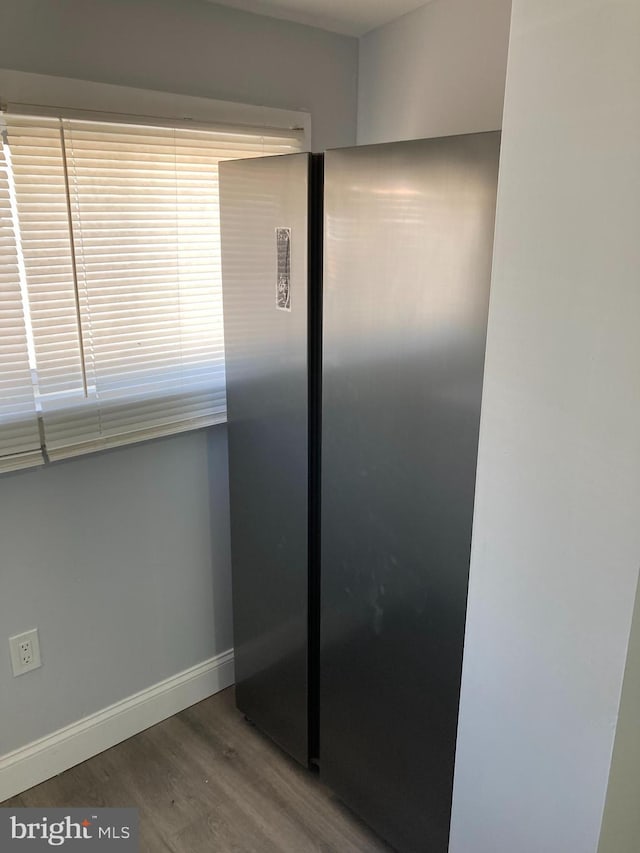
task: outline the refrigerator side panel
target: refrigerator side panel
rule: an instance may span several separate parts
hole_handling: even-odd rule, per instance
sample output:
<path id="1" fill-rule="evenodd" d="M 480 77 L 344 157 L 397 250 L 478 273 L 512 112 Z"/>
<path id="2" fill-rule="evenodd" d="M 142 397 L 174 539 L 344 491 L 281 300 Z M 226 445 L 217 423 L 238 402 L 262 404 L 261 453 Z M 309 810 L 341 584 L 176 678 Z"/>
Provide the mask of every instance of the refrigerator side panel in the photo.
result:
<path id="1" fill-rule="evenodd" d="M 446 853 L 448 842 L 467 594 L 477 451 L 499 157 L 499 133 L 488 133 L 331 151 L 325 155 L 325 228 L 322 411 L 321 657 L 320 666 L 320 773 L 338 795 L 402 853 Z"/>
<path id="2" fill-rule="evenodd" d="M 307 308 L 309 155 L 303 154 L 225 162 L 220 165 L 220 196 L 228 421 L 236 697 L 237 707 L 262 730 L 300 762 L 308 764 L 308 375 Z"/>

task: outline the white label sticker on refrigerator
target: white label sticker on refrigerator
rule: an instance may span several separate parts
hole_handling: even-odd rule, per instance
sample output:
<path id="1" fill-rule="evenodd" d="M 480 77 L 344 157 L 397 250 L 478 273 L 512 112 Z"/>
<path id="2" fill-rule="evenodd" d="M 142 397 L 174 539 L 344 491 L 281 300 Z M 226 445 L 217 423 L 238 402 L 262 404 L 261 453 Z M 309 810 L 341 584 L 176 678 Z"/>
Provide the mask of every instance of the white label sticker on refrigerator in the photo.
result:
<path id="1" fill-rule="evenodd" d="M 291 264 L 291 229 L 287 227 L 276 227 L 277 259 L 276 306 L 280 310 L 291 311 L 291 296 L 290 283 L 291 272 L 290 268 Z"/>

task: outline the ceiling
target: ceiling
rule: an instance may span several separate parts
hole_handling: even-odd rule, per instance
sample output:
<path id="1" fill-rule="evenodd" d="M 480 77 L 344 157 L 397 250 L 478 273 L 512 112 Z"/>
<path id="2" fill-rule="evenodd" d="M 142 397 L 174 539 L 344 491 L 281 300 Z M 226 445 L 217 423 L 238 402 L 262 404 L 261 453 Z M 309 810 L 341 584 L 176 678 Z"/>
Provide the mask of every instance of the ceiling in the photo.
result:
<path id="1" fill-rule="evenodd" d="M 284 19 L 354 36 L 359 36 L 425 4 L 427 0 L 212 0 L 212 2 L 268 16 Z"/>

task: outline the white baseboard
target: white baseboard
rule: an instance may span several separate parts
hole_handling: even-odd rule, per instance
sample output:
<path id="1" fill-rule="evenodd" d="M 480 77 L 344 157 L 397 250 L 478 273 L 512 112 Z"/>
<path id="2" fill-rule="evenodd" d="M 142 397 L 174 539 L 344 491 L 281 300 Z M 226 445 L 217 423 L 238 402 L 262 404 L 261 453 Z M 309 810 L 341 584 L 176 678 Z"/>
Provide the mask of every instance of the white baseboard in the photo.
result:
<path id="1" fill-rule="evenodd" d="M 234 679 L 233 648 L 181 672 L 106 708 L 27 745 L 0 757 L 0 803 L 68 769 L 233 684 Z"/>

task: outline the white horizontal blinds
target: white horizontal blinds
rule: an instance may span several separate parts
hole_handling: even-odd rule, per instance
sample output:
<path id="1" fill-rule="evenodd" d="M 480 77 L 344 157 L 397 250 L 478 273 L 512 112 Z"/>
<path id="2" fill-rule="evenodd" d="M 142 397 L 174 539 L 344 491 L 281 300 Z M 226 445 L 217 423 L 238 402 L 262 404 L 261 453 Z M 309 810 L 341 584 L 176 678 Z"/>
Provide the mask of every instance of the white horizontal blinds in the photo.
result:
<path id="1" fill-rule="evenodd" d="M 60 119 L 6 116 L 16 193 L 17 206 L 35 352 L 39 401 L 45 416 L 62 406 L 81 405 L 84 401 L 83 362 L 78 323 L 62 141 Z"/>
<path id="2" fill-rule="evenodd" d="M 298 148 L 298 140 L 255 135 L 64 120 L 63 124 L 88 398 L 82 406 L 61 407 L 45 418 L 48 451 L 52 458 L 212 424 L 226 419 L 217 164 L 222 159 L 289 152 Z"/>
<path id="3" fill-rule="evenodd" d="M 8 144 L 0 173 L 1 240 L 3 324 L 0 425 L 0 457 L 19 456 L 23 464 L 41 460 L 38 413 L 49 457 L 54 459 L 215 423 L 225 418 L 225 405 L 217 165 L 220 160 L 296 152 L 301 148 L 298 132 L 265 133 L 169 128 L 20 115 L 6 116 Z"/>
<path id="4" fill-rule="evenodd" d="M 0 473 L 43 463 L 34 396 L 27 331 L 25 324 L 23 297 L 24 272 L 20 269 L 18 247 L 19 236 L 15 208 L 15 195 L 11 182 L 10 155 L 2 135 L 0 139 L 0 230 L 0 319 L 2 333 L 0 339 Z"/>
<path id="5" fill-rule="evenodd" d="M 174 130 L 64 121 L 64 128 L 89 404 L 79 409 L 62 410 L 47 420 L 47 440 L 52 456 L 77 452 L 211 423 L 224 412 L 223 355 L 216 314 L 219 310 L 215 267 L 216 223 L 214 168 L 201 168 L 201 187 L 190 195 L 180 191 L 178 150 Z"/>

